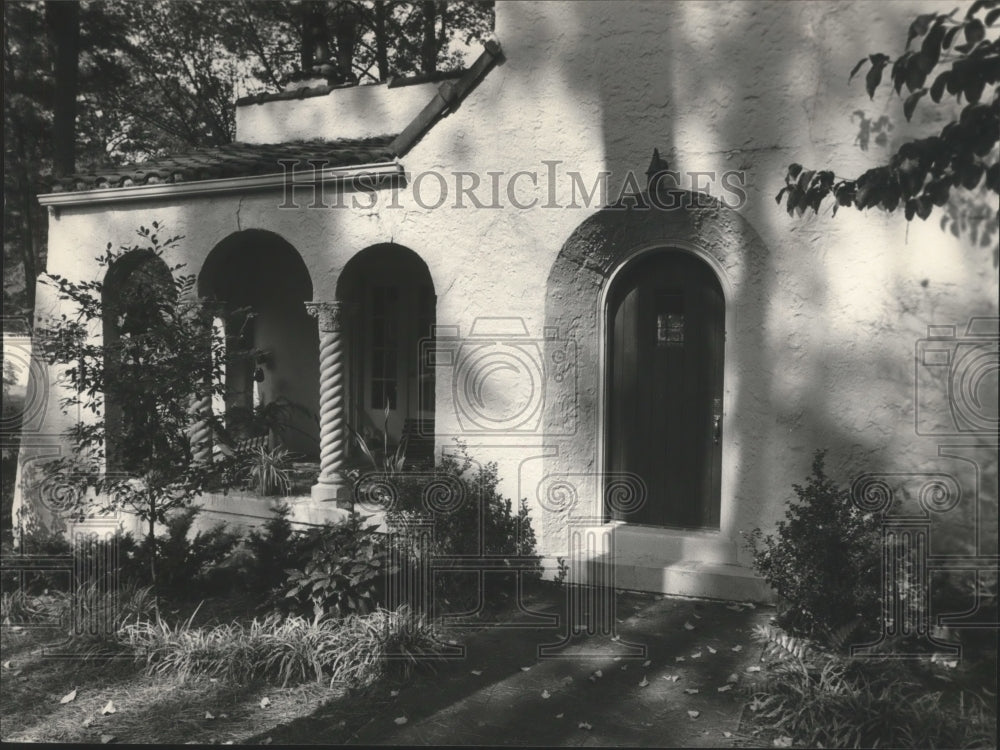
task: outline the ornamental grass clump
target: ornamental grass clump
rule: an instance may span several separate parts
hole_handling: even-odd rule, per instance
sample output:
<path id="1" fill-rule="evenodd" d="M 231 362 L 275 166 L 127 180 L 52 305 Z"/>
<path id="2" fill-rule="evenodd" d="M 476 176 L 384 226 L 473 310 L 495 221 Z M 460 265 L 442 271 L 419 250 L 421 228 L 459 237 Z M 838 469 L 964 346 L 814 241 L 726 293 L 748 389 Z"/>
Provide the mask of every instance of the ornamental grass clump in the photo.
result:
<path id="1" fill-rule="evenodd" d="M 883 658 L 852 658 L 818 648 L 811 642 L 770 627 L 757 627 L 753 636 L 762 645 L 766 668 L 749 690 L 748 718 L 753 726 L 767 735 L 789 738 L 799 747 L 867 748 L 872 747 L 915 748 L 995 748 L 996 712 L 995 693 L 961 684 L 944 665 L 915 660 Z"/>
<path id="2" fill-rule="evenodd" d="M 422 621 L 412 618 L 405 608 L 394 611 L 379 609 L 367 615 L 353 615 L 340 619 L 319 616 L 310 620 L 302 617 L 273 615 L 244 624 L 230 623 L 204 628 L 192 627 L 192 618 L 172 626 L 161 620 L 138 620 L 122 628 L 121 638 L 151 675 L 172 676 L 182 680 L 197 676 L 213 677 L 232 682 L 260 680 L 283 686 L 309 681 L 339 683 L 354 686 L 367 685 L 390 671 L 393 664 L 401 664 L 406 672 L 422 660 L 436 658 L 438 646 L 431 631 Z"/>

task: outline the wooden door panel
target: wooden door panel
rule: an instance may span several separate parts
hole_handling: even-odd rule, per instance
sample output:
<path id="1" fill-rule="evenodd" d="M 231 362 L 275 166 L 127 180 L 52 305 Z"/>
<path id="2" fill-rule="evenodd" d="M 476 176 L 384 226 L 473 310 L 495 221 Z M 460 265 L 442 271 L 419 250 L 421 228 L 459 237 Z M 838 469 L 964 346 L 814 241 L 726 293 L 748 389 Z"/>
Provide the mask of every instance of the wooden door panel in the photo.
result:
<path id="1" fill-rule="evenodd" d="M 717 527 L 719 514 L 718 483 L 721 448 L 713 432 L 716 398 L 721 404 L 724 325 L 724 302 L 717 278 L 704 263 L 688 253 L 670 251 L 647 256 L 622 273 L 609 297 L 609 366 L 607 459 L 610 470 L 632 472 L 643 478 L 647 488 L 647 504 L 622 520 L 644 524 L 685 527 Z"/>

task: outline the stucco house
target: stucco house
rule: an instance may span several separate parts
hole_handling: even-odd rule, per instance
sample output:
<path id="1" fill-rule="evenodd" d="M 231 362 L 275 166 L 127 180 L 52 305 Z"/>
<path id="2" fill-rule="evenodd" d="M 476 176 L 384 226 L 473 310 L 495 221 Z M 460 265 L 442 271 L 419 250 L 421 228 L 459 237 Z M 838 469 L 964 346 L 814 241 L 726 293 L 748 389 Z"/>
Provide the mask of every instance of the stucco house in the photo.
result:
<path id="1" fill-rule="evenodd" d="M 290 400 L 306 407 L 285 445 L 319 466 L 311 493 L 289 499 L 295 521 L 317 524 L 345 513 L 343 470 L 351 454 L 350 430 L 378 429 L 388 408 L 391 439 L 410 436 L 413 449 L 439 456 L 459 437 L 474 458 L 498 462 L 504 494 L 527 501 L 546 563 L 575 554 L 607 555 L 621 588 L 743 599 L 767 596 L 751 570 L 740 532 L 774 525 L 817 448 L 827 448 L 834 474 L 915 471 L 938 455 L 933 438 L 921 433 L 914 392 L 914 351 L 930 325 L 949 326 L 960 339 L 970 320 L 997 317 L 997 279 L 987 251 L 928 223 L 876 212 L 788 216 L 773 200 L 792 161 L 861 173 L 934 117 L 930 108 L 904 123 L 897 98 L 868 99 L 847 72 L 866 53 L 902 46 L 908 21 L 928 3 L 497 2 L 495 34 L 466 71 L 376 85 L 331 85 L 322 79 L 236 102 L 236 143 L 103 174 L 80 175 L 39 198 L 49 211 L 49 272 L 92 279 L 101 247 L 129 241 L 137 227 L 155 219 L 185 239 L 171 259 L 198 276 L 198 293 L 256 312 L 248 336 L 269 355 L 255 371 L 230 371 L 234 386 L 254 380 L 259 401 Z M 264 497 L 205 496 L 205 518 L 253 525 L 269 513 Z M 62 433 L 55 372 L 48 372 L 49 398 L 33 429 L 41 436 Z M 860 124 L 887 114 L 895 124 L 885 145 L 858 143 Z M 39 285 L 37 312 L 53 312 L 53 290 Z M 212 434 L 201 435 L 202 451 L 212 452 Z M 27 439 L 21 465 L 35 459 Z"/>

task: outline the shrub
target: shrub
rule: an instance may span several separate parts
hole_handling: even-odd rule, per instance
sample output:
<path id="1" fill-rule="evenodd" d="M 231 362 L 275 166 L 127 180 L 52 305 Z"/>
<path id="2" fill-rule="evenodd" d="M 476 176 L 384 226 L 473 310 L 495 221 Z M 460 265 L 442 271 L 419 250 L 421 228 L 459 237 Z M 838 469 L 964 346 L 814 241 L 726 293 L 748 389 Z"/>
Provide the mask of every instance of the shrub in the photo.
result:
<path id="1" fill-rule="evenodd" d="M 881 613 L 881 537 L 878 517 L 864 513 L 852 503 L 849 491 L 840 487 L 825 474 L 825 451 L 816 451 L 812 465 L 812 472 L 804 485 L 792 485 L 799 502 L 788 505 L 786 520 L 778 522 L 776 535 L 764 536 L 759 528 L 749 534 L 747 546 L 752 551 L 754 568 L 779 595 L 785 608 L 779 616 L 779 623 L 792 633 L 820 637 L 861 615 L 860 631 L 878 632 Z"/>
<path id="2" fill-rule="evenodd" d="M 352 513 L 344 521 L 303 532 L 297 545 L 306 558 L 305 562 L 287 571 L 285 598 L 287 606 L 295 613 L 317 616 L 322 613 L 339 616 L 368 613 L 375 609 L 382 582 L 394 571 L 389 569 L 389 552 L 385 536 L 376 532 L 377 525 L 366 524 L 366 518 L 357 513 Z"/>
<path id="3" fill-rule="evenodd" d="M 166 534 L 157 536 L 154 541 L 157 569 L 155 585 L 158 593 L 172 597 L 185 598 L 196 588 L 203 590 L 211 584 L 223 585 L 212 571 L 230 555 L 239 542 L 239 536 L 225 529 L 223 524 L 218 524 L 206 532 L 199 532 L 189 538 L 194 519 L 199 511 L 195 508 L 187 508 L 176 512 L 165 520 Z M 151 583 L 148 565 L 151 550 L 148 538 L 144 539 L 129 556 L 126 565 L 126 577 L 140 583 Z"/>
<path id="4" fill-rule="evenodd" d="M 284 582 L 288 569 L 294 567 L 302 556 L 299 539 L 300 535 L 295 533 L 288 518 L 290 510 L 284 503 L 272 507 L 273 515 L 258 529 L 250 530 L 241 547 L 243 559 L 233 566 L 238 568 L 240 585 L 249 593 L 255 594 L 266 600 Z"/>

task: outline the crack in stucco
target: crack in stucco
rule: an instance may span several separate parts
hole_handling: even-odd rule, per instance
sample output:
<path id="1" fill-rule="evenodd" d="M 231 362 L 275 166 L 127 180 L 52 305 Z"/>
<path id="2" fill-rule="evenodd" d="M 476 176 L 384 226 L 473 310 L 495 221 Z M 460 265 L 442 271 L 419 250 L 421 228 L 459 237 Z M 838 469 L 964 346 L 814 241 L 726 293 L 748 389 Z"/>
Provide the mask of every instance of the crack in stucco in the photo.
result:
<path id="1" fill-rule="evenodd" d="M 241 216 L 240 216 L 245 196 L 241 195 L 239 198 L 239 200 L 236 211 L 236 217 L 237 231 L 242 231 L 241 222 Z"/>

